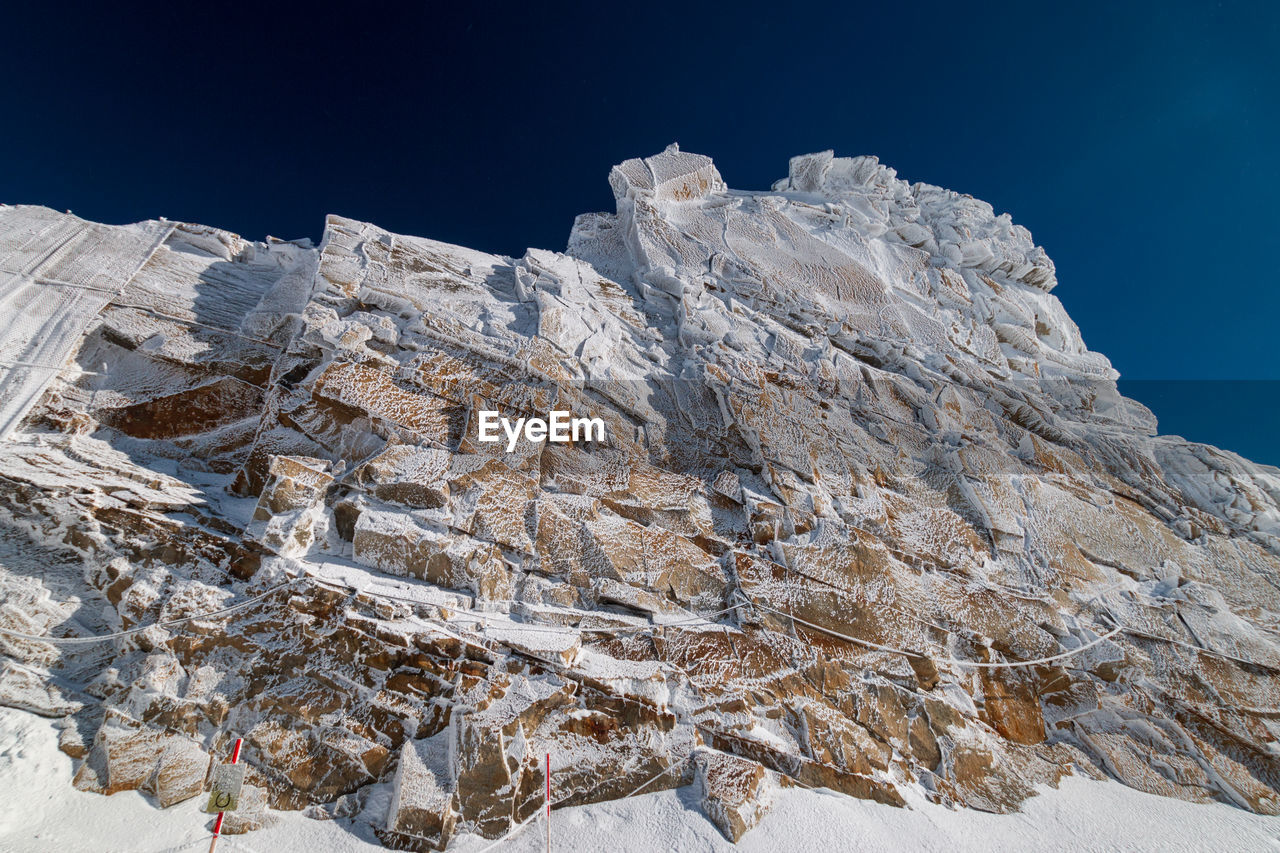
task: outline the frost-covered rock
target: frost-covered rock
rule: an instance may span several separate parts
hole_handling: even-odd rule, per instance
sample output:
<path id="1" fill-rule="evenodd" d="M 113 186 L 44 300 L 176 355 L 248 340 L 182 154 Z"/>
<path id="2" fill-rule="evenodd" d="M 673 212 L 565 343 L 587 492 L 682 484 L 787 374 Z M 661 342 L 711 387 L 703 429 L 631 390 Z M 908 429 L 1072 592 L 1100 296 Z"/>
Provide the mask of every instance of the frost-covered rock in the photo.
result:
<path id="1" fill-rule="evenodd" d="M 387 833 L 427 843 L 435 849 L 444 849 L 452 836 L 457 817 L 456 796 L 456 781 L 451 763 L 453 756 L 448 730 L 421 740 L 407 740 L 402 746 L 386 828 Z"/>
<path id="2" fill-rule="evenodd" d="M 0 454 L 0 701 L 63 718 L 62 748 L 81 761 L 74 784 L 92 791 L 151 790 L 163 804 L 188 796 L 238 735 L 261 807 L 364 820 L 392 847 L 438 848 L 463 831 L 498 837 L 541 807 L 549 753 L 553 806 L 587 803 L 699 781 L 709 816 L 732 838 L 759 818 L 771 779 L 902 805 L 901 785 L 918 784 L 935 801 L 1005 812 L 1070 771 L 1108 774 L 1144 791 L 1276 813 L 1280 762 L 1272 711 L 1280 700 L 1280 472 L 1206 446 L 1157 435 L 1151 412 L 1117 394 L 1111 365 L 1090 350 L 1054 295 L 1055 268 L 1026 231 L 971 197 L 903 181 L 873 158 L 798 157 L 770 192 L 730 191 L 709 159 L 673 148 L 612 170 L 616 211 L 579 216 L 564 251 L 500 257 L 329 216 L 322 244 L 248 241 L 211 228 L 173 223 L 102 227 L 39 208 L 0 208 L 6 289 L 31 316 L 0 337 L 16 361 L 32 358 L 42 329 L 52 329 L 43 379 L 9 373 L 0 402 L 15 426 Z M 604 442 L 488 444 L 479 433 L 479 411 L 533 419 L 559 410 L 605 422 Z M 26 297 L 101 269 L 102 304 L 68 300 L 53 314 Z M 103 645 L 49 644 L 42 637 L 110 636 Z M 76 257 L 48 253 L 57 234 Z"/>
<path id="3" fill-rule="evenodd" d="M 323 524 L 327 516 L 324 510 L 324 496 L 334 478 L 326 469 L 330 466 L 326 460 L 303 457 L 278 456 L 272 458 L 269 467 L 269 477 L 260 497 L 251 522 L 244 532 L 245 538 L 257 542 L 268 550 L 281 556 L 300 556 L 306 553 L 315 540 L 317 522 Z"/>
<path id="4" fill-rule="evenodd" d="M 695 752 L 696 778 L 701 794 L 702 809 L 730 841 L 736 842 L 765 816 L 770 805 L 771 785 L 764 767 L 758 763 L 723 753 L 707 751 Z"/>

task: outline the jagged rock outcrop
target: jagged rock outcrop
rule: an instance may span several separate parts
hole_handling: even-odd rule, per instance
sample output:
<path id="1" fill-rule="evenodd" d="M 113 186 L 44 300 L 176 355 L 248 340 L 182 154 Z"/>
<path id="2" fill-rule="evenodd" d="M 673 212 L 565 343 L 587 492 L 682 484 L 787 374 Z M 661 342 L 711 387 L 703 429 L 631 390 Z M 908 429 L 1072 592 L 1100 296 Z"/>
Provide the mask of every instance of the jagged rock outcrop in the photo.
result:
<path id="1" fill-rule="evenodd" d="M 1026 231 L 971 197 L 901 180 L 873 158 L 798 157 L 771 192 L 729 191 L 709 159 L 673 148 L 610 173 L 618 210 L 578 217 L 566 251 L 499 257 L 330 216 L 322 243 L 253 242 L 193 224 L 97 226 L 41 209 L 0 207 L 0 265 L 9 291 L 59 293 L 70 287 L 57 246 L 76 246 L 78 269 L 103 264 L 102 306 L 73 303 L 47 352 L 68 365 L 6 368 L 0 395 L 16 425 L 0 453 L 1 702 L 64 719 L 63 748 L 83 761 L 74 784 L 93 791 L 145 788 L 166 804 L 197 794 L 205 769 L 243 735 L 249 782 L 265 806 L 368 819 L 389 847 L 440 850 L 460 831 L 498 837 L 542 808 L 547 754 L 555 807 L 697 782 L 708 816 L 733 840 L 760 820 L 773 784 L 819 786 L 896 805 L 909 784 L 939 801 L 1003 812 L 1070 771 L 1107 775 L 1148 792 L 1278 813 L 1280 472 L 1207 446 L 1155 434 L 1152 414 L 1117 393 L 1108 361 L 1090 350 L 1054 295 L 1055 268 Z M 479 411 L 526 419 L 560 411 L 605 423 L 603 442 L 481 441 Z M 105 645 L 42 642 L 112 633 Z M 24 325 L 13 352 L 33 353 L 33 332 Z"/>
<path id="2" fill-rule="evenodd" d="M 706 751 L 695 753 L 694 758 L 703 811 L 730 841 L 736 842 L 762 819 L 768 808 L 770 795 L 770 781 L 763 765 L 727 753 Z"/>

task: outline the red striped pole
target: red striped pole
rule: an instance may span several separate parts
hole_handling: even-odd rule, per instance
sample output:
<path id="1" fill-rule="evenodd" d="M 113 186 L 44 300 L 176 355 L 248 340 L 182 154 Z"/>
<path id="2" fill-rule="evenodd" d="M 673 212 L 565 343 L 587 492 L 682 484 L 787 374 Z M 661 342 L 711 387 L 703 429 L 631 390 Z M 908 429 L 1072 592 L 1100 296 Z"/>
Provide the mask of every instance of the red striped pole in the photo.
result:
<path id="1" fill-rule="evenodd" d="M 551 779 L 550 756 L 549 751 L 546 755 L 546 843 L 547 853 L 550 853 L 551 846 L 550 837 L 551 796 Z"/>
<path id="2" fill-rule="evenodd" d="M 219 812 L 216 819 L 210 846 L 209 853 L 214 853 L 219 836 L 222 828 L 225 812 Z M 233 754 L 231 760 L 231 764 L 237 764 L 239 759 L 243 738 L 237 738 L 233 750 Z"/>

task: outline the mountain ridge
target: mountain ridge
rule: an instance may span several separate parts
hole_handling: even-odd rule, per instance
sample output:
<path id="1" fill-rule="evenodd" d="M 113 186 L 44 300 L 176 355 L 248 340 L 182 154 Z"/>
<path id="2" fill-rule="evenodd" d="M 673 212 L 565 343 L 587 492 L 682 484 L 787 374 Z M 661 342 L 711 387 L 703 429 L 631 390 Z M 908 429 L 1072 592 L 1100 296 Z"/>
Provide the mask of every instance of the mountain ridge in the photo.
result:
<path id="1" fill-rule="evenodd" d="M 149 789 L 164 805 L 199 793 L 209 764 L 235 733 L 245 736 L 253 796 L 242 829 L 270 818 L 268 806 L 364 820 L 395 848 L 443 847 L 460 830 L 499 838 L 540 811 L 548 752 L 557 805 L 623 797 L 637 787 L 697 783 L 705 813 L 733 840 L 759 821 L 778 785 L 802 784 L 900 805 L 904 785 L 937 801 L 1004 812 L 1069 771 L 1111 776 L 1143 791 L 1276 813 L 1280 530 L 1280 472 L 1205 446 L 1156 435 L 1152 413 L 1117 393 L 1111 364 L 1090 350 L 1054 295 L 1055 267 L 1027 231 L 970 196 L 903 181 L 873 158 L 801 155 L 769 192 L 730 191 L 709 158 L 672 148 L 611 170 L 617 212 L 578 216 L 564 254 L 534 249 L 510 259 L 329 216 L 322 243 L 249 240 L 185 222 L 100 227 L 37 208 L 0 208 L 0 275 L 21 318 L 0 342 L 9 369 L 0 385 L 8 416 L 0 504 L 5 519 L 2 702 L 65 719 L 63 750 L 82 760 L 74 784 L 86 790 Z M 475 411 L 542 415 L 556 408 L 604 419 L 604 446 L 521 444 L 509 454 L 477 440 Z M 37 636 L 87 639 L 119 632 L 108 660 Z M 16 557 L 27 540 L 51 567 L 41 575 Z"/>

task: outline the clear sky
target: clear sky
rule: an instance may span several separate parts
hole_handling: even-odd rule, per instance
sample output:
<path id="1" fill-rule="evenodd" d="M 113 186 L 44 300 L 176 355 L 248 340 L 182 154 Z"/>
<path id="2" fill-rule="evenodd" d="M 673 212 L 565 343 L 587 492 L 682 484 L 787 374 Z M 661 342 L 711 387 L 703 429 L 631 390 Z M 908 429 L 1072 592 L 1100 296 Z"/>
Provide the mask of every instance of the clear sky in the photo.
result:
<path id="1" fill-rule="evenodd" d="M 741 3 L 443 4 L 433 3 L 259 4 L 20 4 L 8 9 L 0 102 L 0 201 L 48 204 L 99 221 L 120 222 L 163 216 L 215 225 L 250 236 L 317 237 L 326 211 L 366 219 L 391 229 L 518 256 L 528 246 L 562 249 L 575 213 L 613 208 L 606 171 L 624 158 L 657 152 L 670 142 L 713 157 L 730 187 L 756 190 L 785 175 L 788 156 L 831 147 L 843 155 L 874 153 L 903 176 L 971 193 L 1028 227 L 1058 264 L 1060 296 L 1092 348 L 1106 354 L 1127 379 L 1279 379 L 1280 274 L 1280 4 L 1263 2 L 1061 3 Z M 1132 387 L 1162 418 L 1162 428 L 1280 464 L 1280 382 L 1223 386 L 1214 405 L 1178 385 Z"/>

